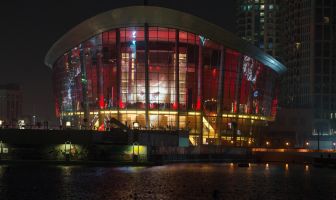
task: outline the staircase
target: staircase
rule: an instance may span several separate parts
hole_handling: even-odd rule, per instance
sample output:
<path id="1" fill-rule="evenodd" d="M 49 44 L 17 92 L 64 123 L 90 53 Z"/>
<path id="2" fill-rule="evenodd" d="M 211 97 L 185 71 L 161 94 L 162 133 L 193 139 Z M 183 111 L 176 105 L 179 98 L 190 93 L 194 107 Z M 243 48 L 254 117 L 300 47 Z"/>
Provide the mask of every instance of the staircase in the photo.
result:
<path id="1" fill-rule="evenodd" d="M 217 144 L 218 138 L 218 136 L 216 128 L 216 116 L 215 116 L 211 113 L 204 111 L 203 114 L 202 123 L 203 121 L 203 144 Z"/>

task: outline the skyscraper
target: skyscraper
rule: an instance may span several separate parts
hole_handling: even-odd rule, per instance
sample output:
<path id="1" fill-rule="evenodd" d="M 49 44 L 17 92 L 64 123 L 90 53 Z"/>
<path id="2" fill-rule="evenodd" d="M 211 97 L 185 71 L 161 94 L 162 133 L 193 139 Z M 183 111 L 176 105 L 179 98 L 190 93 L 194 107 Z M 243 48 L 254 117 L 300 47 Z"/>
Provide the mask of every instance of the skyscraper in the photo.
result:
<path id="1" fill-rule="evenodd" d="M 256 46 L 263 50 L 277 59 L 279 59 L 281 51 L 280 40 L 280 25 L 279 27 L 280 19 L 280 8 L 277 0 L 238 0 L 237 3 L 237 23 L 236 32 L 238 36 L 250 42 Z"/>
<path id="2" fill-rule="evenodd" d="M 336 1 L 332 0 L 283 0 L 279 1 L 273 0 L 241 0 L 237 6 L 238 10 L 237 27 L 237 34 L 241 37 L 251 42 L 268 53 L 271 53 L 289 69 L 283 77 L 279 102 L 280 106 L 289 108 L 310 109 L 313 116 L 311 134 L 331 135 L 336 133 L 336 84 L 334 80 L 336 76 L 336 38 L 335 34 L 336 30 Z M 275 38 L 267 38 L 265 33 L 270 32 L 267 27 L 273 27 Z M 269 48 L 270 44 L 269 41 L 273 41 L 272 52 Z M 272 18 L 266 18 L 270 15 L 266 13 L 271 13 Z M 270 11 L 272 6 L 273 12 Z"/>
<path id="3" fill-rule="evenodd" d="M 286 107 L 299 108 L 311 108 L 313 116 L 312 134 L 333 135 L 336 128 L 335 118 L 336 116 L 336 85 L 334 79 L 336 75 L 336 65 L 335 61 L 336 57 L 336 39 L 335 35 L 336 29 L 336 1 L 328 0 L 288 0 L 283 2 L 282 6 L 284 19 L 282 24 L 283 30 L 284 51 L 283 58 L 283 62 L 289 69 L 283 80 L 282 94 L 281 104 Z"/>

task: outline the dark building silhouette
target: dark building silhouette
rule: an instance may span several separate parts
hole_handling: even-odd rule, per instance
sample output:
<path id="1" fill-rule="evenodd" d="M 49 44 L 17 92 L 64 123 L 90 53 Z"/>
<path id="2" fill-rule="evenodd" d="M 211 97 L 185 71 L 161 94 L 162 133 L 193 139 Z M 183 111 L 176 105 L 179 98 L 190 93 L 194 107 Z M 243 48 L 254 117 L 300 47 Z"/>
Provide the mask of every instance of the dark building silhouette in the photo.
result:
<path id="1" fill-rule="evenodd" d="M 16 84 L 8 84 L 4 85 L 0 85 L 0 120 L 2 120 L 3 126 L 7 124 L 10 125 L 15 125 L 22 114 L 22 93 L 20 85 Z"/>

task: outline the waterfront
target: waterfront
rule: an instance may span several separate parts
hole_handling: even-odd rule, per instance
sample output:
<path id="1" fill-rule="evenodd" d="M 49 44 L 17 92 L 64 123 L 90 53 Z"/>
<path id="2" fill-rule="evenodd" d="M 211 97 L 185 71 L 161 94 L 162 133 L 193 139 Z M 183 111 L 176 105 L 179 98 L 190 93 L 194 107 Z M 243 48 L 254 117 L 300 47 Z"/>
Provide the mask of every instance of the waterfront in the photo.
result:
<path id="1" fill-rule="evenodd" d="M 271 164 L 253 164 L 248 168 L 240 168 L 232 164 L 178 164 L 150 167 L 98 167 L 76 166 L 20 165 L 0 166 L 0 199 L 126 199 L 212 199 L 215 195 L 221 199 L 336 199 L 336 176 L 335 169 L 323 168 L 316 168 L 307 165 L 283 164 Z"/>

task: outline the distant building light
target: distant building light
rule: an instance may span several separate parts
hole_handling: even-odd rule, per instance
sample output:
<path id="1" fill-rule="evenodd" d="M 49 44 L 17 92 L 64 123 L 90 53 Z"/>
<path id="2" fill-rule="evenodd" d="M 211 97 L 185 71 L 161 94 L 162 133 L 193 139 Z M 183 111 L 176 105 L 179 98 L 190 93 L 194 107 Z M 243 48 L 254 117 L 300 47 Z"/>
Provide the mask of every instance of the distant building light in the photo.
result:
<path id="1" fill-rule="evenodd" d="M 0 126 L 2 126 L 3 122 L 4 121 L 0 120 Z"/>
<path id="2" fill-rule="evenodd" d="M 133 122 L 133 128 L 138 129 L 140 126 L 138 122 Z"/>
<path id="3" fill-rule="evenodd" d="M 288 145 L 291 143 L 287 142 L 285 144 L 286 146 L 290 146 Z"/>
<path id="4" fill-rule="evenodd" d="M 25 123 L 25 121 L 23 120 L 18 120 L 18 128 L 20 129 L 24 129 Z"/>
<path id="5" fill-rule="evenodd" d="M 306 146 L 309 146 L 311 144 L 308 142 L 306 142 Z"/>
<path id="6" fill-rule="evenodd" d="M 69 121 L 66 122 L 66 127 L 71 127 L 71 122 Z"/>
<path id="7" fill-rule="evenodd" d="M 269 146 L 270 144 L 270 142 L 268 141 L 266 141 L 266 145 Z"/>
<path id="8" fill-rule="evenodd" d="M 324 18 L 323 16 L 323 20 L 325 24 L 329 24 L 330 20 L 330 18 L 325 16 Z"/>

